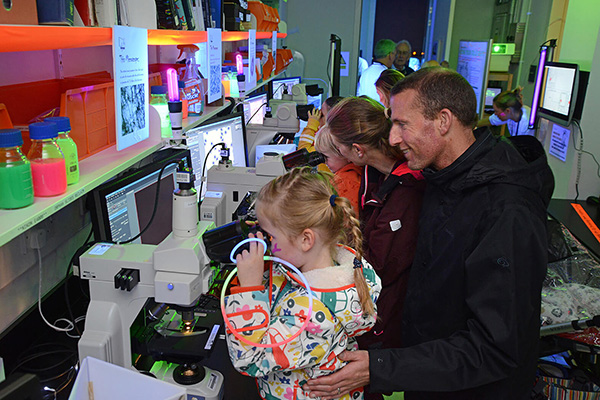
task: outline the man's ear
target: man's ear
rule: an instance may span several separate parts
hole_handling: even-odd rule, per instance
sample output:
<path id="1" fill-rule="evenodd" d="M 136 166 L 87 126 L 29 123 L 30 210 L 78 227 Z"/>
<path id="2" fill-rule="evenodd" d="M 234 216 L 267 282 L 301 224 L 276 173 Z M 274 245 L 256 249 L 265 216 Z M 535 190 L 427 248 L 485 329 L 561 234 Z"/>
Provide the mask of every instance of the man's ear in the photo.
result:
<path id="1" fill-rule="evenodd" d="M 316 240 L 316 234 L 313 229 L 307 228 L 302 231 L 300 239 L 300 245 L 302 250 L 306 252 L 313 248 L 314 245 Z"/>
<path id="2" fill-rule="evenodd" d="M 437 121 L 437 125 L 441 135 L 445 135 L 450 129 L 455 117 L 453 113 L 449 109 L 444 108 L 439 112 Z"/>

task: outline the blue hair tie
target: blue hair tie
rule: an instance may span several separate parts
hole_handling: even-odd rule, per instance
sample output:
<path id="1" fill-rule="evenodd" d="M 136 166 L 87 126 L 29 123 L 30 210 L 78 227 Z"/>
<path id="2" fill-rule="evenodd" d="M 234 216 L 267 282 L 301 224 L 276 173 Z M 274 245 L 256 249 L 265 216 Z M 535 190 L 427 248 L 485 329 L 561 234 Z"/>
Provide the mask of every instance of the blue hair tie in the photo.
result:
<path id="1" fill-rule="evenodd" d="M 353 261 L 354 266 L 352 267 L 355 268 L 353 269 L 362 268 L 362 264 L 360 260 L 359 260 L 355 257 Z"/>
<path id="2" fill-rule="evenodd" d="M 332 196 L 331 194 L 329 201 L 332 207 L 336 207 L 335 200 L 338 196 L 334 194 Z"/>

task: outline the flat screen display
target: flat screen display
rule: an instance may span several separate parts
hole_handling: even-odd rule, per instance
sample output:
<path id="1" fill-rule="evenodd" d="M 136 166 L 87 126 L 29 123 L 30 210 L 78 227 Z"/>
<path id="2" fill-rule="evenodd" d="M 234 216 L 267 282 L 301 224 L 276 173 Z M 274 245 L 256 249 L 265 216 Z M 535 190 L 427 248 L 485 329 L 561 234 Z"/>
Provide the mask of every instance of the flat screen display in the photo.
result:
<path id="1" fill-rule="evenodd" d="M 208 120 L 197 128 L 192 129 L 186 133 L 186 142 L 191 154 L 192 163 L 192 167 L 196 176 L 195 186 L 197 190 L 201 184 L 200 179 L 204 170 L 204 178 L 211 166 L 218 164 L 221 159 L 220 150 L 222 146 L 217 146 L 212 150 L 213 146 L 222 142 L 230 149 L 230 154 L 229 158 L 234 166 L 244 167 L 248 166 L 245 134 L 244 113 L 238 112 L 214 119 Z M 203 185 L 203 192 L 206 190 L 206 185 Z M 204 193 L 199 194 L 203 197 Z"/>
<path id="2" fill-rule="evenodd" d="M 172 230 L 172 198 L 176 185 L 176 178 L 177 162 L 184 159 L 189 161 L 189 152 L 185 150 L 169 151 L 170 156 L 158 159 L 141 168 L 132 170 L 116 179 L 100 185 L 90 193 L 92 225 L 96 239 L 117 242 L 127 241 L 140 233 L 151 219 L 154 208 L 158 178 L 161 169 L 166 165 L 162 175 L 155 216 L 151 224 L 143 234 L 131 243 L 152 244 L 156 245 L 166 238 Z"/>
<path id="3" fill-rule="evenodd" d="M 263 93 L 249 98 L 243 101 L 244 112 L 244 116 L 246 123 L 258 124 L 262 125 L 264 121 L 264 117 L 266 109 L 267 97 L 267 93 Z"/>
<path id="4" fill-rule="evenodd" d="M 292 87 L 297 84 L 301 83 L 301 77 L 291 77 L 289 78 L 284 78 L 274 79 L 271 81 L 272 93 L 272 99 L 282 99 L 282 94 L 287 86 L 287 93 L 290 94 L 292 93 Z"/>
<path id="5" fill-rule="evenodd" d="M 578 64 L 556 63 L 547 62 L 544 68 L 544 76 L 541 87 L 540 104 L 538 112 L 539 115 L 563 124 L 568 125 L 572 117 L 577 95 L 578 75 Z"/>
<path id="6" fill-rule="evenodd" d="M 481 118 L 483 112 L 485 97 L 485 92 L 487 87 L 489 64 L 491 53 L 491 47 L 492 41 L 473 41 L 461 40 L 459 43 L 459 49 L 457 67 L 457 72 L 465 78 L 473 88 L 476 96 L 477 106 L 477 112 Z"/>

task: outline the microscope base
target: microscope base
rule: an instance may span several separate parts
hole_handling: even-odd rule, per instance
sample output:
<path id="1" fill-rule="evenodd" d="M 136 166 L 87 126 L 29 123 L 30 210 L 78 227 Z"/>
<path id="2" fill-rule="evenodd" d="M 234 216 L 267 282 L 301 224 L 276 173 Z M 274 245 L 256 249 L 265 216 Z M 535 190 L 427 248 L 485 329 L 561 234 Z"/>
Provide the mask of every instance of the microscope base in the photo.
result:
<path id="1" fill-rule="evenodd" d="M 186 390 L 188 400 L 202 399 L 211 400 L 222 400 L 223 396 L 223 384 L 224 380 L 223 376 L 220 372 L 204 367 L 205 371 L 205 377 L 201 382 L 191 385 L 181 385 L 175 382 L 173 375 L 174 370 L 178 365 L 173 363 L 161 362 L 156 362 L 150 372 L 156 376 L 160 380 L 185 388 Z"/>

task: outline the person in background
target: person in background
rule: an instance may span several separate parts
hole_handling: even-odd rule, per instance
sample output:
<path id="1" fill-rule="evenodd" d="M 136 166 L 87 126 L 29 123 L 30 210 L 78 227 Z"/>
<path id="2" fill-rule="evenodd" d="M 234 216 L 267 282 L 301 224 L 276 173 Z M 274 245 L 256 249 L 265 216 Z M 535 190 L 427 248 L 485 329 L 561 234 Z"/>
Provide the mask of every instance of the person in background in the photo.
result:
<path id="1" fill-rule="evenodd" d="M 402 346 L 401 336 L 402 310 L 411 266 L 415 252 L 419 217 L 425 185 L 421 172 L 410 170 L 402 153 L 389 144 L 390 121 L 382 105 L 372 99 L 358 98 L 346 98 L 329 112 L 327 122 L 334 142 L 342 155 L 354 164 L 364 167 L 359 194 L 359 217 L 363 234 L 363 246 L 365 257 L 381 278 L 383 288 L 377 304 L 379 316 L 374 328 L 359 339 L 360 349 L 379 348 L 393 348 Z M 366 392 L 366 399 L 381 399 L 383 395 Z"/>
<path id="2" fill-rule="evenodd" d="M 546 210 L 555 184 L 543 147 L 536 139 L 528 136 L 505 138 L 495 138 L 487 127 L 473 131 L 476 120 L 477 101 L 471 85 L 457 72 L 440 67 L 422 69 L 400 81 L 391 91 L 392 126 L 389 142 L 403 152 L 411 169 L 423 169 L 427 185 L 419 226 L 419 237 L 404 307 L 402 348 L 347 352 L 340 356 L 350 363 L 334 374 L 309 381 L 305 387 L 313 397 L 332 398 L 331 394 L 370 384 L 371 392 L 405 391 L 405 399 L 524 400 L 529 398 L 534 385 L 539 351 L 541 291 L 547 265 Z"/>
<path id="3" fill-rule="evenodd" d="M 387 39 L 382 39 L 377 42 L 373 51 L 374 61 L 362 74 L 359 80 L 357 95 L 361 96 L 365 95 L 377 101 L 379 98 L 375 86 L 375 82 L 383 71 L 393 66 L 394 61 L 396 58 L 396 47 L 394 41 Z"/>
<path id="4" fill-rule="evenodd" d="M 354 164 L 347 160 L 339 151 L 335 145 L 328 126 L 324 125 L 319 131 L 315 140 L 315 149 L 324 155 L 326 159 L 325 163 L 331 171 L 335 175 L 334 182 L 337 192 L 339 196 L 347 198 L 350 202 L 356 214 L 359 215 L 358 197 L 363 167 Z"/>
<path id="5" fill-rule="evenodd" d="M 416 71 L 409 67 L 409 61 L 412 54 L 412 49 L 410 43 L 406 40 L 400 40 L 396 45 L 396 51 L 397 55 L 393 63 L 394 68 L 402 73 L 406 76 Z"/>
<path id="6" fill-rule="evenodd" d="M 343 97 L 337 96 L 333 96 L 326 99 L 321 108 L 321 110 L 315 108 L 308 112 L 309 117 L 306 126 L 301 133 L 298 144 L 298 149 L 306 148 L 310 152 L 315 151 L 315 137 L 318 130 L 325 125 L 325 119 L 329 110 L 344 98 Z M 326 172 L 331 172 L 326 164 L 319 164 L 318 170 Z"/>
<path id="7" fill-rule="evenodd" d="M 493 102 L 494 114 L 488 117 L 482 119 L 477 123 L 477 127 L 488 126 L 492 125 L 495 126 L 506 124 L 510 135 L 512 136 L 525 135 L 535 136 L 535 129 L 529 129 L 529 124 L 530 108 L 523 105 L 522 96 L 522 87 L 518 87 L 511 91 L 504 91 L 494 97 Z"/>
<path id="8" fill-rule="evenodd" d="M 389 95 L 392 88 L 396 83 L 404 77 L 402 73 L 396 70 L 392 69 L 387 69 L 382 72 L 380 76 L 377 80 L 375 84 L 377 92 L 379 96 L 380 102 L 384 107 L 389 108 Z"/>
<path id="9" fill-rule="evenodd" d="M 357 220 L 348 200 L 335 195 L 330 173 L 313 172 L 312 167 L 297 168 L 271 181 L 260 190 L 256 203 L 256 213 L 260 227 L 270 238 L 270 250 L 273 255 L 293 265 L 301 271 L 311 289 L 312 294 L 297 277 L 277 262 L 265 273 L 264 245 L 251 240 L 249 247 L 236 257 L 239 283 L 226 298 L 225 311 L 232 325 L 227 331 L 227 341 L 230 358 L 235 368 L 245 375 L 256 377 L 261 397 L 267 399 L 309 399 L 300 386 L 310 377 L 326 375 L 344 366 L 337 356 L 344 350 L 357 348 L 355 337 L 371 329 L 376 319 L 375 303 L 380 291 L 380 281 L 371 266 L 362 260 L 362 237 Z M 235 330 L 252 343 L 271 344 L 280 343 L 304 327 L 309 308 L 309 295 L 313 300 L 310 321 L 295 340 L 270 348 L 260 347 L 243 342 L 230 331 Z M 341 399 L 362 399 L 362 387 L 349 395 L 336 395 Z M 262 231 L 256 237 L 263 239 Z"/>
<path id="10" fill-rule="evenodd" d="M 440 66 L 440 65 L 437 60 L 432 59 L 427 61 L 422 64 L 421 68 L 433 67 Z"/>
<path id="11" fill-rule="evenodd" d="M 450 66 L 447 60 L 443 60 L 440 64 L 441 67 L 446 68 L 450 68 Z"/>

